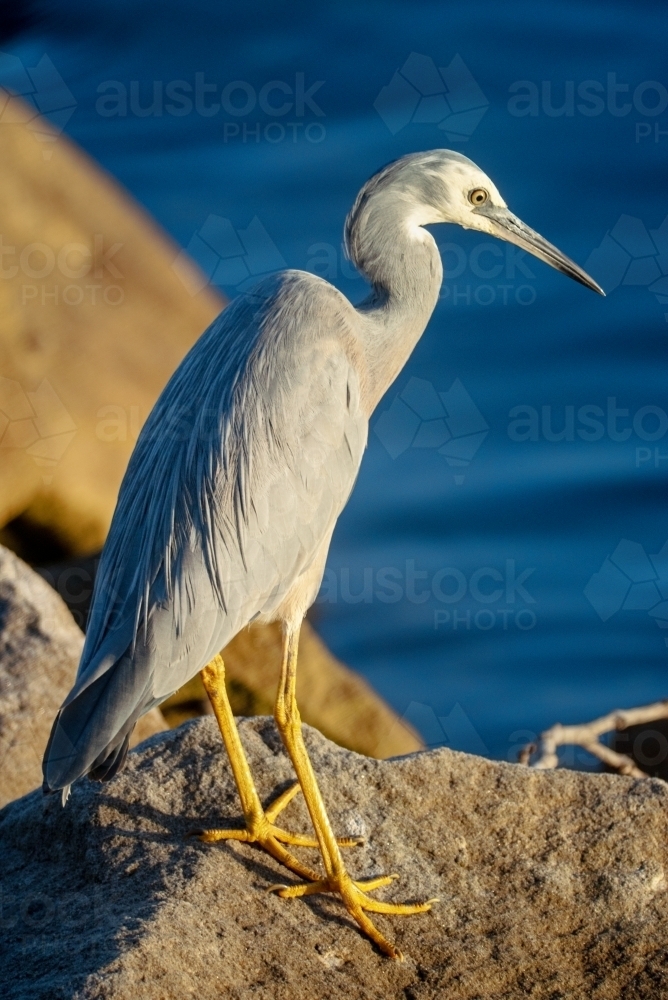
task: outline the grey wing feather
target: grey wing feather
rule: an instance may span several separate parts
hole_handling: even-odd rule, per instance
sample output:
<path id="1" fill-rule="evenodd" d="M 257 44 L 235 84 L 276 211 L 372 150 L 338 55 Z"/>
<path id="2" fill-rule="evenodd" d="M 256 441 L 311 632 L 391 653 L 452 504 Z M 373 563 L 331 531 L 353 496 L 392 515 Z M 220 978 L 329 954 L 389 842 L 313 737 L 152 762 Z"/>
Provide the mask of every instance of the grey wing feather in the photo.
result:
<path id="1" fill-rule="evenodd" d="M 259 615 L 271 615 L 299 575 L 306 571 L 328 538 L 352 488 L 366 443 L 367 419 L 361 409 L 359 375 L 344 346 L 349 303 L 327 283 L 300 272 L 283 272 L 233 302 L 200 338 L 165 388 L 142 431 L 125 476 L 96 581 L 87 636 L 76 681 L 55 722 L 44 762 L 45 788 L 62 788 L 84 772 L 104 779 L 115 769 L 137 718 L 192 677 L 246 624 Z"/>

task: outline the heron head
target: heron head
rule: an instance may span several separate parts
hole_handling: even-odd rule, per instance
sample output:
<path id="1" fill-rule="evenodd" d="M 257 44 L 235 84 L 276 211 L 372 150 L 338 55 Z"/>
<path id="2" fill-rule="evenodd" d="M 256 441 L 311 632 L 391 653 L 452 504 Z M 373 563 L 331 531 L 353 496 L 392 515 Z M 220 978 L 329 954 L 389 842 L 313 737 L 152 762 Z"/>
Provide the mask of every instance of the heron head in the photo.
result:
<path id="1" fill-rule="evenodd" d="M 448 150 L 436 150 L 429 153 L 413 154 L 402 159 L 408 170 L 401 171 L 404 187 L 411 190 L 415 210 L 411 215 L 411 222 L 419 226 L 435 223 L 455 223 L 513 243 L 575 280 L 601 294 L 605 294 L 598 284 L 579 266 L 510 211 L 495 184 L 475 163 L 458 153 Z"/>

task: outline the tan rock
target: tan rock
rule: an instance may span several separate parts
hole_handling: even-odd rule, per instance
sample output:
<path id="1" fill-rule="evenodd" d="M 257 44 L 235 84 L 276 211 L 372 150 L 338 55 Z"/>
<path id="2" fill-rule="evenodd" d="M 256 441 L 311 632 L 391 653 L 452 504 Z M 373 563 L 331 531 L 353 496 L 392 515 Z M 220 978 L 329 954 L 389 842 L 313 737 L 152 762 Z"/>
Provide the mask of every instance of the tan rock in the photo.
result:
<path id="1" fill-rule="evenodd" d="M 345 852 L 351 872 L 360 877 L 395 871 L 401 878 L 378 895 L 397 901 L 439 895 L 442 902 L 432 912 L 412 917 L 374 917 L 408 957 L 402 965 L 380 956 L 332 896 L 286 901 L 264 891 L 270 883 L 292 881 L 292 876 L 251 844 L 204 845 L 185 838 L 193 826 L 239 823 L 239 803 L 214 719 L 207 717 L 155 737 L 129 756 L 128 768 L 105 787 L 78 781 L 66 809 L 36 793 L 9 805 L 0 815 L 3 902 L 4 996 L 9 1000 L 39 1000 L 59 996 L 103 1000 L 179 1000 L 183 998 L 253 1000 L 520 1000 L 655 1000 L 668 994 L 667 935 L 668 787 L 660 780 L 529 769 L 441 749 L 389 761 L 375 761 L 338 748 L 307 727 L 306 740 L 336 831 L 367 835 L 366 847 Z M 261 795 L 267 799 L 294 776 L 271 719 L 242 721 L 241 733 Z M 310 824 L 300 797 L 282 816 L 285 825 L 305 832 Z M 317 865 L 315 852 L 299 851 Z"/>
<path id="2" fill-rule="evenodd" d="M 83 643 L 83 634 L 74 622 L 64 602 L 43 580 L 12 553 L 0 545 L 0 806 L 40 786 L 42 781 L 41 760 L 56 713 L 73 684 Z M 133 734 L 134 744 L 167 727 L 159 709 L 154 709 L 141 719 Z"/>
<path id="3" fill-rule="evenodd" d="M 0 213 L 3 250 L 0 278 L 0 311 L 4 317 L 0 334 L 0 526 L 22 514 L 29 522 L 48 528 L 68 553 L 89 553 L 100 549 L 108 530 L 121 480 L 138 433 L 157 396 L 185 353 L 225 304 L 210 286 L 197 281 L 198 269 L 182 264 L 178 275 L 173 265 L 180 251 L 115 182 L 61 134 L 48 144 L 38 141 L 33 130 L 20 122 L 3 124 L 0 148 Z"/>

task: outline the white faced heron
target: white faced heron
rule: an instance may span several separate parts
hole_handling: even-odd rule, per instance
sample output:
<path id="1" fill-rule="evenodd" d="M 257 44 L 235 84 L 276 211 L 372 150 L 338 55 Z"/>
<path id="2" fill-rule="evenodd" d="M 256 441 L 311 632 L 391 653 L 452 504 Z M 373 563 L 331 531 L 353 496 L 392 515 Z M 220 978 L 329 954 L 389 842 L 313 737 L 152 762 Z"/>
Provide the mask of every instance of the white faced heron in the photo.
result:
<path id="1" fill-rule="evenodd" d="M 356 308 L 331 284 L 309 273 L 290 270 L 267 277 L 228 306 L 194 345 L 166 386 L 142 430 L 124 478 L 98 572 L 86 638 L 76 682 L 56 717 L 43 763 L 45 791 L 62 790 L 65 802 L 70 784 L 82 775 L 106 781 L 122 767 L 134 722 L 200 671 L 227 749 L 245 817 L 246 828 L 200 831 L 202 840 L 236 839 L 259 844 L 304 881 L 274 888 L 285 898 L 326 891 L 338 893 L 361 928 L 386 955 L 401 957 L 397 949 L 376 929 L 366 912 L 407 914 L 428 910 L 433 901 L 410 905 L 382 903 L 367 894 L 391 881 L 391 876 L 356 883 L 348 874 L 339 848 L 358 841 L 335 839 L 304 743 L 295 694 L 298 639 L 302 619 L 317 595 L 334 526 L 352 490 L 365 447 L 370 414 L 408 360 L 436 305 L 443 274 L 437 245 L 424 225 L 452 222 L 512 242 L 595 291 L 602 289 L 579 267 L 510 212 L 495 185 L 472 161 L 453 151 L 437 150 L 405 156 L 380 170 L 363 186 L 345 223 L 345 241 L 350 258 L 372 287 L 369 297 Z M 282 621 L 285 647 L 274 717 L 299 781 L 264 810 L 260 802 L 227 698 L 220 650 L 251 621 Z M 303 792 L 317 839 L 287 832 L 274 821 L 299 788 Z M 302 864 L 284 845 L 319 846 L 325 876 Z"/>

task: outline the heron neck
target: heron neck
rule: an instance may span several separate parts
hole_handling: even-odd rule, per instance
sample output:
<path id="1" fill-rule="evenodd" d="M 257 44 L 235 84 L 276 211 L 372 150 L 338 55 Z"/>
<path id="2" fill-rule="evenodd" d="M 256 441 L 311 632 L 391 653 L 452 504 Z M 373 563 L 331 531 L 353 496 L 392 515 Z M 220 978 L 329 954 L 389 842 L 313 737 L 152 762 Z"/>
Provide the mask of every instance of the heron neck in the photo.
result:
<path id="1" fill-rule="evenodd" d="M 369 375 L 366 392 L 370 413 L 401 371 L 425 329 L 437 302 L 443 275 L 441 259 L 436 243 L 430 233 L 416 225 L 410 225 L 406 216 L 388 220 L 385 214 L 381 226 L 373 226 L 374 218 L 369 218 L 362 232 L 353 230 L 349 244 L 351 260 L 372 286 L 371 295 L 356 308 L 363 322 L 367 371 Z"/>

